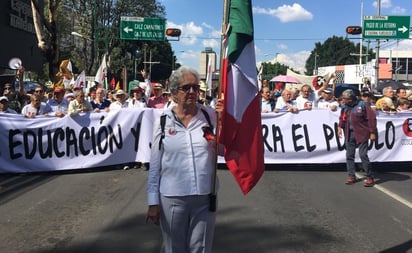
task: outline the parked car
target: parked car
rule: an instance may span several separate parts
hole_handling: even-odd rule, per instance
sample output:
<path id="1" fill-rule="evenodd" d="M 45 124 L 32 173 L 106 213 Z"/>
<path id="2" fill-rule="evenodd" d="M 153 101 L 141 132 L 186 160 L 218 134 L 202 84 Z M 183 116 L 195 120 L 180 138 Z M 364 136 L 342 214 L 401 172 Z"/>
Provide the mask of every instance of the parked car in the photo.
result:
<path id="1" fill-rule="evenodd" d="M 33 94 L 35 89 L 38 87 L 43 87 L 41 88 L 45 91 L 47 90 L 47 86 L 41 83 L 32 81 L 24 81 L 24 89 L 26 93 L 28 93 Z M 18 88 L 19 84 L 17 80 L 15 83 L 15 89 L 18 90 Z"/>

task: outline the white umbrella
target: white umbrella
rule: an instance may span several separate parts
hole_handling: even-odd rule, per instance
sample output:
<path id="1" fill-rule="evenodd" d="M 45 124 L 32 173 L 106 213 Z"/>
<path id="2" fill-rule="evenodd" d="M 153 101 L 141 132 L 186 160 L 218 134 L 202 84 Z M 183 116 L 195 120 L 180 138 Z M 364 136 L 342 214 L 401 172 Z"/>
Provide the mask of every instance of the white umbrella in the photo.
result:
<path id="1" fill-rule="evenodd" d="M 274 77 L 269 81 L 272 82 L 278 82 L 289 83 L 293 83 L 300 84 L 301 82 L 296 78 L 291 76 L 283 75 L 279 75 L 275 77 Z"/>

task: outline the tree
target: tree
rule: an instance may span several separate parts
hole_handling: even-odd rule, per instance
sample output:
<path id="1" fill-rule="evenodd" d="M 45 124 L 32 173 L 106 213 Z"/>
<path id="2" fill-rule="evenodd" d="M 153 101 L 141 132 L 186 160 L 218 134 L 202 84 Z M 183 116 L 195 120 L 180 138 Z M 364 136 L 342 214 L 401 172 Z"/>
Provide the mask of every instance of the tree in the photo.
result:
<path id="1" fill-rule="evenodd" d="M 350 54 L 358 54 L 360 50 L 359 51 L 360 43 L 356 44 L 356 45 L 347 38 L 334 36 L 327 39 L 323 44 L 319 43 L 320 42 L 315 43 L 315 48 L 312 50 L 310 55 L 306 62 L 305 66 L 306 70 L 305 75 L 311 75 L 314 73 L 314 69 L 319 67 L 330 66 L 344 65 L 357 64 L 359 63 L 359 56 Z M 373 58 L 374 56 L 373 50 L 370 49 L 368 53 L 369 54 L 369 58 Z M 363 52 L 367 52 L 367 47 L 362 47 Z M 365 62 L 365 59 L 362 60 Z"/>
<path id="2" fill-rule="evenodd" d="M 273 63 L 269 62 L 262 62 L 261 66 L 262 70 L 262 77 L 261 75 L 262 80 L 269 80 L 274 77 L 278 75 L 286 75 L 287 71 L 287 69 L 291 69 L 293 71 L 297 73 L 300 73 L 296 70 L 295 70 L 287 65 L 282 64 L 278 62 Z"/>
<path id="3" fill-rule="evenodd" d="M 151 41 L 127 41 L 119 39 L 120 16 L 165 17 L 165 7 L 153 0 L 124 0 L 120 1 L 112 0 L 31 0 L 34 23 L 39 47 L 42 51 L 48 64 L 49 79 L 54 81 L 60 62 L 65 59 L 70 59 L 75 70 L 81 71 L 85 69 L 88 75 L 94 75 L 104 54 L 108 54 L 110 61 L 109 71 L 119 79 L 122 67 L 127 66 L 129 76 L 133 75 L 135 59 L 130 54 L 147 46 L 148 50 L 152 49 L 153 57 L 165 58 L 161 62 L 172 62 L 173 55 L 168 41 L 155 43 Z M 86 38 L 84 43 L 74 44 L 74 38 L 70 35 L 73 31 Z M 39 4 L 39 2 L 44 2 L 44 11 Z"/>
<path id="4" fill-rule="evenodd" d="M 284 75 L 286 74 L 287 70 L 289 67 L 286 65 L 282 64 L 278 62 L 273 63 L 269 62 L 262 62 L 261 66 L 262 68 L 262 80 L 269 80 L 274 77 L 281 74 Z"/>
<path id="5" fill-rule="evenodd" d="M 32 11 L 35 30 L 39 48 L 42 52 L 49 65 L 48 67 L 50 80 L 55 80 L 54 73 L 58 73 L 57 72 L 59 61 L 59 42 L 57 34 L 57 27 L 56 23 L 57 17 L 57 9 L 62 0 L 45 0 L 45 11 L 47 14 L 47 19 L 44 13 L 40 7 L 38 0 L 31 0 Z"/>
<path id="6" fill-rule="evenodd" d="M 142 0 L 138 1 L 132 0 L 115 1 L 111 0 L 93 0 L 97 4 L 95 13 L 96 19 L 94 22 L 94 29 L 95 33 L 93 37 L 96 41 L 96 52 L 99 60 L 104 53 L 108 53 L 111 59 L 109 71 L 119 79 L 121 70 L 124 66 L 128 71 L 128 80 L 134 79 L 135 71 L 140 74 L 141 66 L 144 60 L 149 61 L 149 52 L 152 51 L 152 61 L 171 62 L 171 50 L 170 43 L 166 41 L 162 42 L 152 41 L 126 40 L 119 40 L 120 16 L 154 17 L 163 18 L 165 15 L 165 7 L 155 1 L 151 0 Z M 137 50 L 142 51 L 144 55 L 139 59 L 135 53 Z M 135 70 L 135 63 L 139 64 Z M 163 60 L 163 56 L 167 58 Z"/>

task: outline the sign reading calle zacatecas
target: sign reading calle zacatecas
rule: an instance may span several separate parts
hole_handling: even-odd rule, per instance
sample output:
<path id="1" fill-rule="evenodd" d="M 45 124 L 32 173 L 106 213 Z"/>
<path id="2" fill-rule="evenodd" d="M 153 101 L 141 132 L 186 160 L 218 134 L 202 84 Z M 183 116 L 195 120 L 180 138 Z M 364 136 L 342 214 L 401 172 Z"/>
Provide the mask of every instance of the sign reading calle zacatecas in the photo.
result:
<path id="1" fill-rule="evenodd" d="M 154 18 L 134 17 L 130 17 L 122 16 L 120 24 L 120 39 L 140 40 L 161 41 L 165 41 L 165 26 L 166 20 L 161 18 Z"/>

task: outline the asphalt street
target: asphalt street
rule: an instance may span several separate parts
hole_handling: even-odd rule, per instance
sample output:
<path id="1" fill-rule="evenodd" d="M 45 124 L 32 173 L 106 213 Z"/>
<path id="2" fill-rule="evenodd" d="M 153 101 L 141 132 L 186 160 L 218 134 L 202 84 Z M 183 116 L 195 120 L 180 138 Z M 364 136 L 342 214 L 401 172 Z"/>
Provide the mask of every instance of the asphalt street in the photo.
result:
<path id="1" fill-rule="evenodd" d="M 377 185 L 372 188 L 364 188 L 361 182 L 349 186 L 344 184 L 347 175 L 342 169 L 330 170 L 323 170 L 297 168 L 293 169 L 274 166 L 271 170 L 267 170 L 257 186 L 246 197 L 242 194 L 229 171 L 223 169 L 218 171 L 220 182 L 217 219 L 213 252 L 353 252 L 412 252 L 412 171 L 389 171 L 376 173 Z M 111 169 L 96 171 L 74 171 L 63 173 L 50 173 L 7 175 L 0 175 L 0 252 L 14 253 L 21 252 L 39 253 L 54 252 L 58 253 L 79 252 L 95 253 L 110 252 L 162 252 L 162 241 L 159 227 L 145 223 L 146 203 L 145 191 L 147 172 L 135 169 L 126 171 Z"/>

